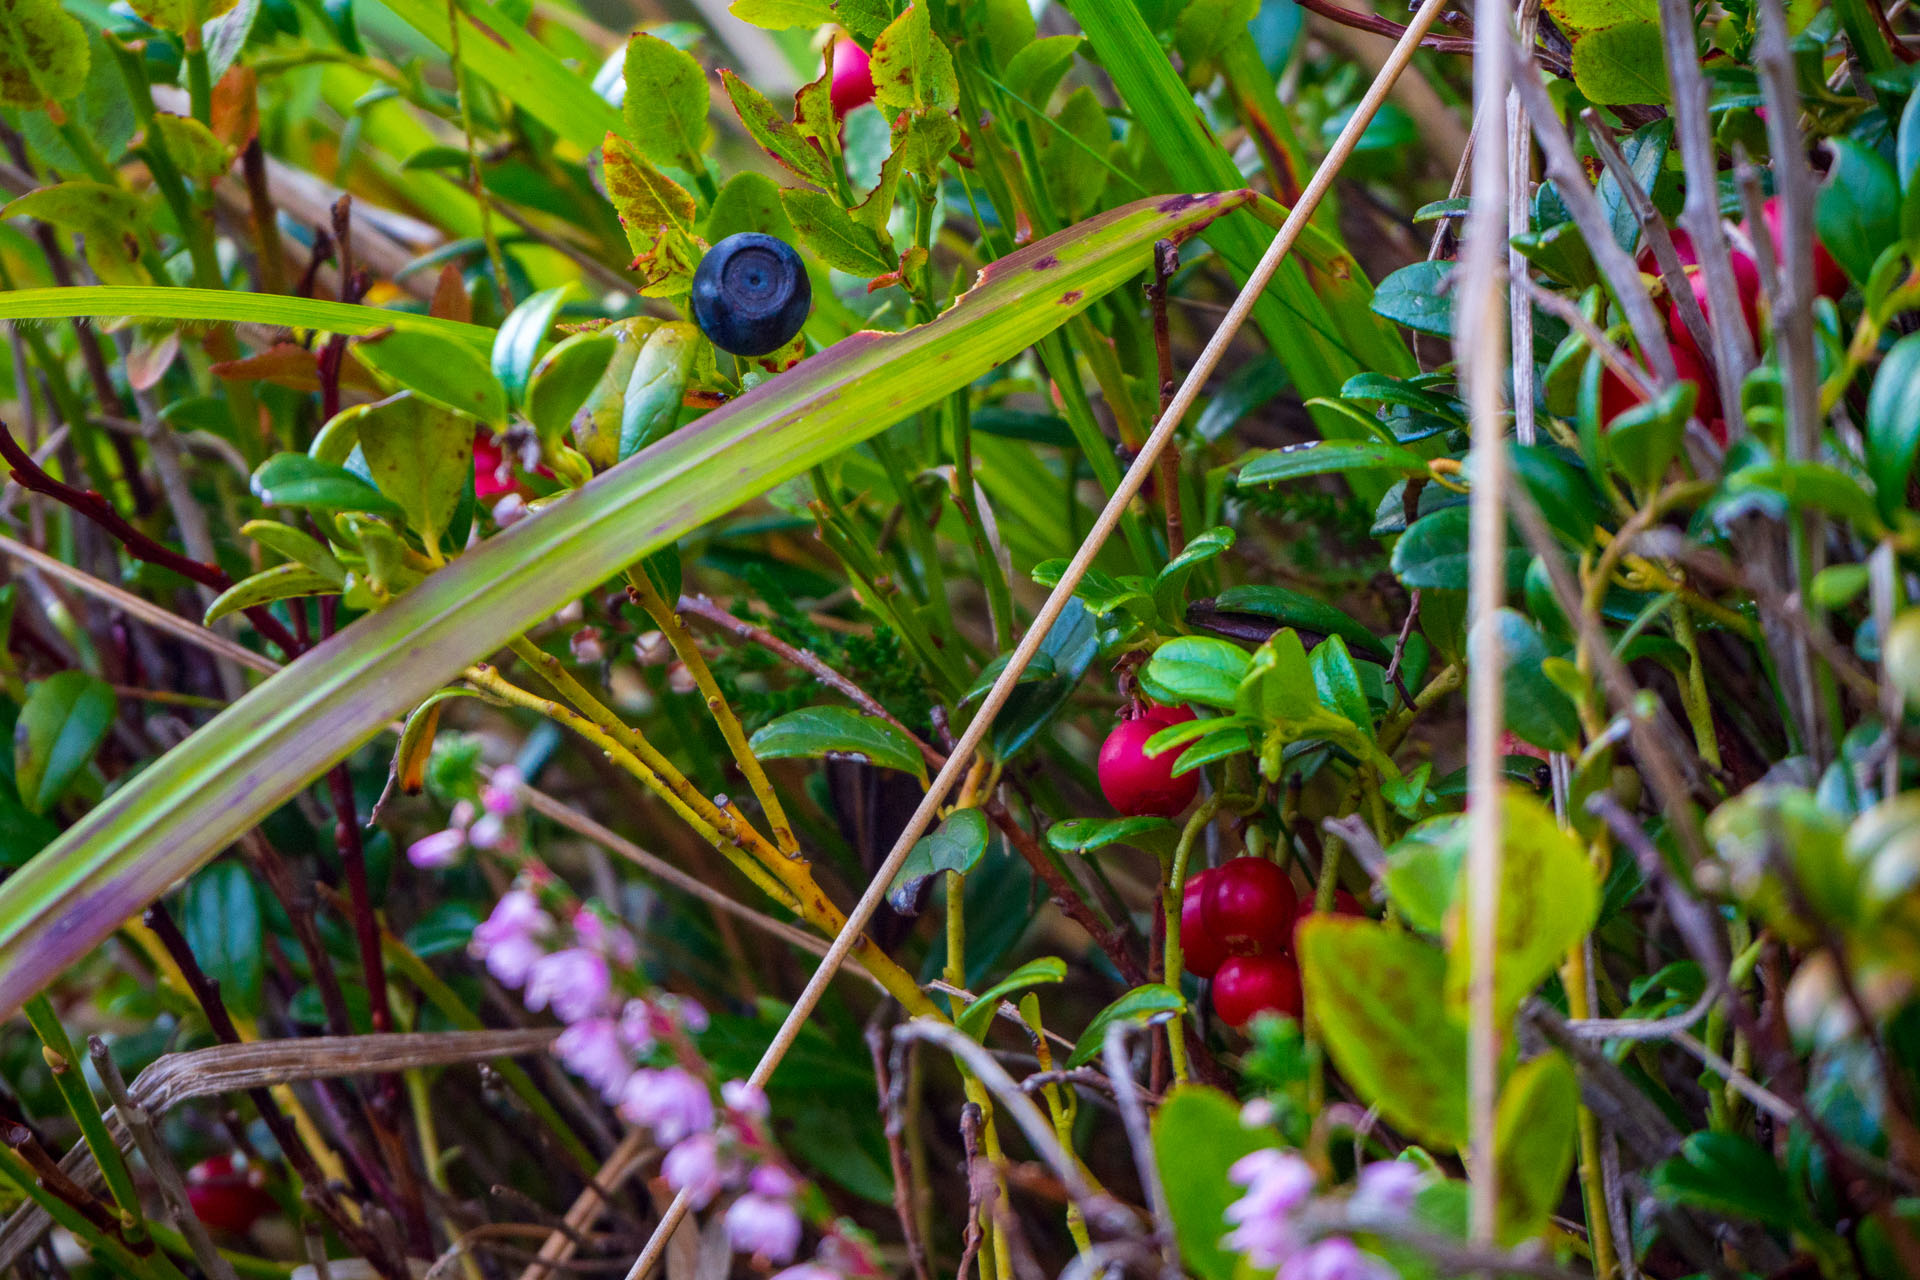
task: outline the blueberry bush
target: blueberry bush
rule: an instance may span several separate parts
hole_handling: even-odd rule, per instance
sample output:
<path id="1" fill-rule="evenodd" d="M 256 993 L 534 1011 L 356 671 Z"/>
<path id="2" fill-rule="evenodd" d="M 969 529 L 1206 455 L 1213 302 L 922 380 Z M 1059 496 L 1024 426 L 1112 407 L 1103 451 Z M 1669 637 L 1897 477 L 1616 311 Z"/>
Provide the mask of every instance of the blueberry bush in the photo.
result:
<path id="1" fill-rule="evenodd" d="M 1904 0 L 1523 0 L 1517 5 L 1269 0 L 0 0 L 0 562 L 0 1090 L 0 1276 L 133 1280 L 696 1280 L 1533 1277 L 1906 1277 L 1920 1271 L 1920 24 Z"/>

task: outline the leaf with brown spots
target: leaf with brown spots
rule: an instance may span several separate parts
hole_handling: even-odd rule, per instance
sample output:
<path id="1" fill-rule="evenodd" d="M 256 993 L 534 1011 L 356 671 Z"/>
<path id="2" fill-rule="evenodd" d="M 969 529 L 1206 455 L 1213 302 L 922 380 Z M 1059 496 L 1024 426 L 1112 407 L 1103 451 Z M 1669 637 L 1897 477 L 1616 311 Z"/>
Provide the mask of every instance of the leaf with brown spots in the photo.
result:
<path id="1" fill-rule="evenodd" d="M 40 108 L 52 103 L 68 101 L 78 95 L 86 81 L 90 58 L 85 26 L 54 0 L 0 0 L 0 103 L 27 108 Z"/>

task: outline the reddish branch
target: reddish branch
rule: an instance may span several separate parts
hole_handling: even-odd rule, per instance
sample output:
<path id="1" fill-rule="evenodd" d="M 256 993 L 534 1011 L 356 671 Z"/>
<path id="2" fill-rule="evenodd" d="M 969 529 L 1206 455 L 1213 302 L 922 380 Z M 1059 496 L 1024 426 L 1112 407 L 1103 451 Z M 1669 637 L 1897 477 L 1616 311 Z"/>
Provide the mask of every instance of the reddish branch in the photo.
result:
<path id="1" fill-rule="evenodd" d="M 1377 15 L 1345 8 L 1328 0 L 1300 0 L 1301 7 L 1338 25 L 1376 34 L 1397 40 L 1407 32 L 1405 25 Z M 1470 38 L 1429 35 L 1422 39 L 1421 46 L 1438 52 L 1472 55 L 1475 42 Z M 1535 48 L 1534 53 L 1539 62 L 1560 76 L 1571 78 L 1571 66 L 1562 59 L 1542 49 Z"/>
<path id="2" fill-rule="evenodd" d="M 166 568 L 214 591 L 223 591 L 232 585 L 232 578 L 216 565 L 193 560 L 149 536 L 118 513 L 97 491 L 79 489 L 51 477 L 21 446 L 5 423 L 0 421 L 0 456 L 8 463 L 16 481 L 26 490 L 46 495 L 86 517 L 122 544 L 134 558 Z M 285 627 L 264 608 L 255 607 L 244 611 L 257 632 L 290 658 L 298 654 L 299 646 Z"/>

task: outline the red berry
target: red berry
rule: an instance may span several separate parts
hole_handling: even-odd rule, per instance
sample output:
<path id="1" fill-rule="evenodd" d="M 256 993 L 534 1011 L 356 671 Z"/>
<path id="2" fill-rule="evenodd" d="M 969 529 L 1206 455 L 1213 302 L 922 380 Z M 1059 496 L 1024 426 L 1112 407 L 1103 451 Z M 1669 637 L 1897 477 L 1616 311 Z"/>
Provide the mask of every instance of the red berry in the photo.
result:
<path id="1" fill-rule="evenodd" d="M 1759 317 L 1760 279 L 1757 265 L 1749 255 L 1735 247 L 1729 254 L 1742 316 L 1750 338 L 1757 342 L 1760 331 Z M 1711 329 L 1713 321 L 1712 308 L 1704 272 L 1696 266 L 1688 266 L 1685 273 L 1690 287 Z M 1678 302 L 1670 299 L 1668 303 L 1669 330 L 1677 344 L 1694 351 L 1692 336 L 1685 326 Z"/>
<path id="2" fill-rule="evenodd" d="M 830 97 L 835 117 L 844 117 L 847 112 L 872 100 L 876 93 L 871 76 L 869 54 L 857 44 L 846 37 L 837 37 L 832 45 Z"/>
<path id="3" fill-rule="evenodd" d="M 268 1193 L 252 1181 L 247 1171 L 236 1167 L 231 1156 L 221 1155 L 204 1160 L 187 1171 L 186 1177 L 188 1201 L 196 1216 L 210 1228 L 234 1234 L 244 1234 L 261 1218 L 276 1211 L 278 1206 Z"/>
<path id="4" fill-rule="evenodd" d="M 1694 415 L 1704 423 L 1720 444 L 1726 444 L 1725 428 L 1714 380 L 1688 345 L 1670 341 L 1669 350 L 1681 380 L 1694 383 L 1698 392 Z M 1609 425 L 1622 413 L 1643 402 L 1647 397 L 1608 367 L 1603 365 L 1600 390 L 1600 415 L 1603 426 Z"/>
<path id="5" fill-rule="evenodd" d="M 1329 914 L 1363 917 L 1365 912 L 1359 900 L 1346 890 L 1336 890 L 1333 905 Z M 1299 950 L 1298 943 L 1298 931 L 1301 923 L 1316 913 L 1314 909 L 1315 903 L 1312 897 L 1301 899 L 1294 915 L 1290 940 L 1291 950 L 1297 955 Z"/>
<path id="6" fill-rule="evenodd" d="M 1120 722 L 1110 733 L 1099 751 L 1097 770 L 1101 790 L 1110 804 L 1122 815 L 1173 817 L 1186 808 L 1196 796 L 1200 779 L 1197 769 L 1176 777 L 1171 771 L 1180 752 L 1172 749 L 1149 758 L 1144 749 L 1146 741 L 1160 730 L 1196 718 L 1190 709 L 1153 707 L 1137 717 Z"/>
<path id="7" fill-rule="evenodd" d="M 1215 870 L 1206 870 L 1188 877 L 1184 886 L 1181 915 L 1181 942 L 1184 970 L 1201 978 L 1212 978 L 1228 954 L 1205 922 L 1205 900 L 1212 881 L 1217 874 Z"/>
<path id="8" fill-rule="evenodd" d="M 474 441 L 475 492 L 477 499 L 483 503 L 516 489 L 515 480 L 510 469 L 502 466 L 503 456 L 490 430 L 483 428 L 476 433 Z"/>
<path id="9" fill-rule="evenodd" d="M 1303 1010 L 1303 995 L 1299 972 L 1294 962 L 1283 954 L 1230 957 L 1216 973 L 1211 990 L 1213 1008 L 1220 1018 L 1233 1027 L 1244 1028 L 1259 1013 L 1274 1012 L 1298 1018 Z"/>
<path id="10" fill-rule="evenodd" d="M 1819 296 L 1837 300 L 1847 291 L 1848 279 L 1845 272 L 1827 250 L 1815 239 L 1813 261 L 1815 290 Z M 1783 239 L 1782 213 L 1778 197 L 1772 197 L 1765 202 L 1762 209 L 1762 218 L 1770 243 L 1774 248 L 1775 262 L 1779 262 Z M 1743 222 L 1740 227 L 1741 232 L 1752 238 L 1754 230 L 1749 222 Z"/>
<path id="11" fill-rule="evenodd" d="M 1206 929 L 1218 946 L 1235 955 L 1254 955 L 1288 946 L 1298 896 L 1283 869 L 1261 858 L 1249 856 L 1231 859 L 1216 870 L 1202 903 Z"/>

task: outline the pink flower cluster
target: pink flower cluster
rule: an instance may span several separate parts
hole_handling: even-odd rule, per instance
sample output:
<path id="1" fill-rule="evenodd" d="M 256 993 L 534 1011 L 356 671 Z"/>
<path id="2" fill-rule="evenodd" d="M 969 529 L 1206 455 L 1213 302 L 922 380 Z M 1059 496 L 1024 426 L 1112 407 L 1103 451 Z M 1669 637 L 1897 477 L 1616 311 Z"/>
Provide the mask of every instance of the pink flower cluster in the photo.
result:
<path id="1" fill-rule="evenodd" d="M 479 807 L 464 799 L 456 803 L 451 813 L 448 827 L 413 842 L 407 849 L 407 857 L 414 866 L 423 869 L 438 869 L 454 865 L 468 849 L 509 852 L 515 840 L 511 822 L 521 810 L 519 790 L 523 780 L 517 767 L 507 765 L 495 770 L 492 781 L 481 789 Z"/>
<path id="2" fill-rule="evenodd" d="M 1278 1268 L 1277 1280 L 1395 1280 L 1395 1270 L 1342 1235 L 1311 1239 L 1303 1220 L 1303 1211 L 1315 1197 L 1317 1178 L 1309 1162 L 1290 1152 L 1269 1147 L 1240 1158 L 1229 1170 L 1229 1179 L 1247 1190 L 1224 1214 L 1234 1228 L 1222 1241 L 1228 1248 L 1244 1254 L 1252 1265 L 1261 1269 Z M 1346 1204 L 1346 1216 L 1356 1224 L 1397 1222 L 1408 1216 L 1425 1175 L 1410 1162 L 1388 1161 L 1363 1166 Z"/>
<path id="3" fill-rule="evenodd" d="M 768 1104 L 761 1090 L 741 1079 L 725 1082 L 716 1097 L 710 1070 L 692 1041 L 709 1023 L 697 1002 L 665 993 L 627 994 L 639 953 L 633 938 L 592 904 L 549 910 L 564 894 L 543 872 L 527 870 L 474 932 L 469 950 L 501 984 L 519 989 L 529 1009 L 550 1011 L 566 1025 L 552 1047 L 566 1066 L 668 1149 L 661 1167 L 662 1178 L 698 1210 L 733 1192 L 722 1219 L 731 1246 L 765 1266 L 793 1263 L 804 1237 L 800 1203 L 806 1185 L 782 1160 L 767 1126 Z M 859 1244 L 835 1229 L 812 1262 L 789 1267 L 773 1280 L 812 1280 L 880 1274 Z"/>

